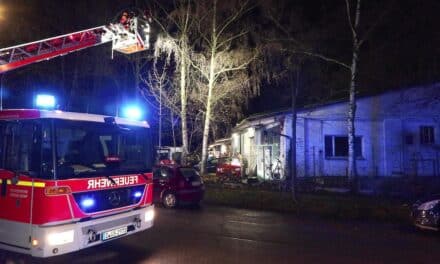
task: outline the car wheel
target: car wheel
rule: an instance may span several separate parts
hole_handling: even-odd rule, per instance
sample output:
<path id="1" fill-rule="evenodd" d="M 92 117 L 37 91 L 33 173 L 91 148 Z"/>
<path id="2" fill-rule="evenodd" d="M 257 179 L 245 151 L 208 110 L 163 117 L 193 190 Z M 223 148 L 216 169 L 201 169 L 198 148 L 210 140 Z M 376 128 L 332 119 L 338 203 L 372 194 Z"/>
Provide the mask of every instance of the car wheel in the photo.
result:
<path id="1" fill-rule="evenodd" d="M 175 194 L 170 192 L 164 194 L 162 199 L 162 203 L 165 208 L 172 208 L 176 207 L 177 203 L 177 198 Z"/>

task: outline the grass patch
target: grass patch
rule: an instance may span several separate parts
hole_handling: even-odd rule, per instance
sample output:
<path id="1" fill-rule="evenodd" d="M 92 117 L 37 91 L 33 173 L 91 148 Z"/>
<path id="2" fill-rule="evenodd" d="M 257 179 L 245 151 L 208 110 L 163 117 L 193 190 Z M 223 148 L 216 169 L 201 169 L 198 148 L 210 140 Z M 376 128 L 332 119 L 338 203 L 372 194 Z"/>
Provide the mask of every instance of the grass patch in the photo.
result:
<path id="1" fill-rule="evenodd" d="M 409 220 L 409 209 L 402 204 L 402 202 L 382 199 L 375 197 L 356 196 L 333 194 L 300 194 L 298 203 L 294 203 L 291 199 L 290 194 L 278 192 L 257 190 L 253 189 L 230 189 L 207 185 L 204 201 L 209 204 L 223 205 L 243 208 L 295 213 L 296 214 L 310 214 L 334 218 L 345 219 L 391 221 L 398 221 L 400 222 Z"/>

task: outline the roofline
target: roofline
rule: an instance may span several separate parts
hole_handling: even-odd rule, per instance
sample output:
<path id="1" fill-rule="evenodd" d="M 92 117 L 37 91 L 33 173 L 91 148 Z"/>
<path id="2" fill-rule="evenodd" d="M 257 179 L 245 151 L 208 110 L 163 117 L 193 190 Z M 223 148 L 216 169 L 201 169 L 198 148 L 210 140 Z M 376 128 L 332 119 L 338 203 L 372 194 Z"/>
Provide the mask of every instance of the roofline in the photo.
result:
<path id="1" fill-rule="evenodd" d="M 250 122 L 259 119 L 272 117 L 281 115 L 285 114 L 289 114 L 292 112 L 291 107 L 287 108 L 282 108 L 268 112 L 257 113 L 253 114 L 246 118 L 240 121 L 233 129 L 234 130 L 238 129 L 238 127 L 242 126 L 246 122 Z M 322 103 L 320 103 L 305 105 L 297 109 L 297 113 L 303 112 L 307 111 L 311 109 L 315 109 L 339 104 L 348 103 L 348 97 L 343 99 L 338 99 Z M 440 86 L 440 82 L 429 85 L 424 85 L 414 86 L 393 90 L 387 91 L 379 94 L 362 96 L 357 97 L 357 100 L 361 100 L 369 98 L 377 97 L 378 96 L 392 94 L 410 90 L 419 87 L 425 88 L 432 87 Z"/>

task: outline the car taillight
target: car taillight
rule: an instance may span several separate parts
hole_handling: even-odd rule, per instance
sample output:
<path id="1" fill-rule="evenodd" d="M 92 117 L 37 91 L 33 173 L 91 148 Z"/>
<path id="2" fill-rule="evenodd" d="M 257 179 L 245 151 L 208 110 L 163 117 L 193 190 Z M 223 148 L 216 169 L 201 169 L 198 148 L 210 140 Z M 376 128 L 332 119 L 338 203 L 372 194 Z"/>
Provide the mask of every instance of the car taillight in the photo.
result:
<path id="1" fill-rule="evenodd" d="M 45 193 L 47 196 L 60 195 L 70 194 L 71 192 L 71 190 L 69 186 L 53 186 L 49 187 L 46 187 L 45 189 Z"/>

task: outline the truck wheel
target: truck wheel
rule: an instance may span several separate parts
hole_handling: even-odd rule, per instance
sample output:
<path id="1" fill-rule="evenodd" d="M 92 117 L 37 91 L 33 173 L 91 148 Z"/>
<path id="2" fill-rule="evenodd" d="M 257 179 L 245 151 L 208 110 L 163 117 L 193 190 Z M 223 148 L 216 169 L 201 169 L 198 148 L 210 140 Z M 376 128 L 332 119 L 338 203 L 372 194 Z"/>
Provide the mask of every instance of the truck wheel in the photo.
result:
<path id="1" fill-rule="evenodd" d="M 176 207 L 177 203 L 177 200 L 176 195 L 170 192 L 164 194 L 162 199 L 162 203 L 165 208 L 172 208 Z"/>

